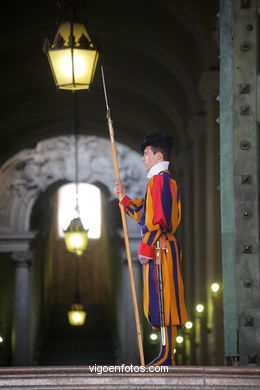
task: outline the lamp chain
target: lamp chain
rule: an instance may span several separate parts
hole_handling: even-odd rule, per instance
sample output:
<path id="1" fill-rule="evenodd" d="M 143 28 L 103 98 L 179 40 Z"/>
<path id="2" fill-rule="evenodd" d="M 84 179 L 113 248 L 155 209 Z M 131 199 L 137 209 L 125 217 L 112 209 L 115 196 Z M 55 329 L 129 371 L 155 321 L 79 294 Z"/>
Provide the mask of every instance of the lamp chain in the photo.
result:
<path id="1" fill-rule="evenodd" d="M 77 91 L 73 91 L 73 118 L 74 128 L 75 148 L 75 174 L 76 194 L 76 211 L 79 218 L 80 213 L 79 206 L 79 193 L 78 189 L 79 185 L 78 162 L 78 124 L 77 105 Z"/>
<path id="2" fill-rule="evenodd" d="M 86 0 L 57 0 L 57 3 L 59 10 L 57 21 L 57 24 L 61 24 L 60 23 L 63 17 L 67 14 L 72 14 L 74 20 L 75 19 L 77 18 L 77 12 L 78 10 L 82 10 L 86 8 Z"/>
<path id="3" fill-rule="evenodd" d="M 77 257 L 76 262 L 76 298 L 79 302 L 80 300 L 80 295 L 79 280 L 79 263 L 80 259 L 78 255 Z"/>

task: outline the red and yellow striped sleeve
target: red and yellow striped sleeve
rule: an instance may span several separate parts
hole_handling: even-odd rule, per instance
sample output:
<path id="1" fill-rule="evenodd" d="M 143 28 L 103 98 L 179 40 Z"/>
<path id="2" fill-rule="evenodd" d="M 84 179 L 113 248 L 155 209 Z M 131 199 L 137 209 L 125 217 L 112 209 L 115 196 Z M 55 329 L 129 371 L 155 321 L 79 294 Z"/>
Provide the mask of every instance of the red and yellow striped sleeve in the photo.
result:
<path id="1" fill-rule="evenodd" d="M 144 201 L 144 198 L 136 199 L 138 200 L 133 200 L 126 195 L 124 195 L 120 202 L 123 206 L 125 211 L 127 214 L 138 222 L 140 222 L 141 215 Z"/>

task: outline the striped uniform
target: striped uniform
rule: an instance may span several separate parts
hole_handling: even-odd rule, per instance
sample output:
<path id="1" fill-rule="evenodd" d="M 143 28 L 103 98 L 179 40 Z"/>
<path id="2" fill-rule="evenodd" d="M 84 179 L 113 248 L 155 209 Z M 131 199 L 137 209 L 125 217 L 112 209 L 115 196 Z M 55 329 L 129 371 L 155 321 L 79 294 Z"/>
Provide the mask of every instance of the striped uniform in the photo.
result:
<path id="1" fill-rule="evenodd" d="M 187 322 L 187 315 L 184 298 L 184 291 L 182 278 L 180 270 L 181 254 L 181 250 L 180 245 L 174 234 L 180 222 L 181 216 L 181 204 L 179 191 L 176 183 L 169 171 L 165 170 L 156 175 L 152 176 L 147 186 L 147 191 L 145 197 L 134 201 L 125 195 L 121 201 L 126 213 L 133 218 L 141 225 L 142 237 L 139 249 L 139 254 L 150 258 L 154 258 L 154 248 L 158 239 L 163 232 L 166 236 L 166 243 L 167 253 L 163 253 L 162 271 L 163 279 L 163 288 L 165 319 L 165 326 L 177 326 Z M 158 297 L 158 278 L 156 268 L 152 259 L 149 262 L 143 265 L 143 280 L 144 284 L 143 297 L 144 312 L 151 325 L 155 327 L 160 327 L 160 321 Z"/>

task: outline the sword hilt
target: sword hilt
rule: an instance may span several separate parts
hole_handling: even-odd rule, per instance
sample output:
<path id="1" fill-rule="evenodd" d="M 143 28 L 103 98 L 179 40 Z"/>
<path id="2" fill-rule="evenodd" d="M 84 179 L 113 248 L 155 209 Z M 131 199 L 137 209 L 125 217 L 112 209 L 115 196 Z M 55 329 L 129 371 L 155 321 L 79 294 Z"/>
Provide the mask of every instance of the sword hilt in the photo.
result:
<path id="1" fill-rule="evenodd" d="M 160 245 L 160 241 L 158 240 L 156 241 L 155 254 L 155 264 L 157 265 L 161 265 L 163 261 L 162 261 L 163 259 L 162 254 L 163 252 L 166 253 L 168 252 L 168 249 L 166 248 L 161 248 Z"/>
<path id="2" fill-rule="evenodd" d="M 159 241 L 157 241 L 155 251 L 155 264 L 157 265 L 161 265 L 162 263 L 162 252 L 159 245 Z"/>

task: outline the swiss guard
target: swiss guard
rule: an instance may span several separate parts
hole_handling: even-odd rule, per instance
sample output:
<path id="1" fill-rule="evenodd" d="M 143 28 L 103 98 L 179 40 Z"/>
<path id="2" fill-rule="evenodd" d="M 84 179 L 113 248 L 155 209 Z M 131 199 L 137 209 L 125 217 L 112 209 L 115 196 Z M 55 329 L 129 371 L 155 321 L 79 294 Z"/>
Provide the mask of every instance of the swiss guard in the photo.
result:
<path id="1" fill-rule="evenodd" d="M 188 321 L 184 297 L 184 290 L 180 267 L 182 253 L 180 244 L 174 235 L 181 219 L 181 206 L 180 193 L 176 182 L 168 169 L 172 146 L 172 139 L 168 134 L 160 133 L 154 133 L 145 137 L 141 144 L 142 160 L 149 180 L 144 198 L 133 200 L 126 195 L 124 186 L 119 183 L 115 183 L 115 195 L 124 194 L 121 201 L 126 213 L 137 221 L 141 227 L 142 239 L 140 243 L 138 255 L 143 271 L 143 304 L 145 316 L 153 328 L 161 329 L 161 348 L 159 356 L 147 365 L 157 366 L 164 365 L 175 366 L 174 357 L 175 341 L 178 327 Z"/>

